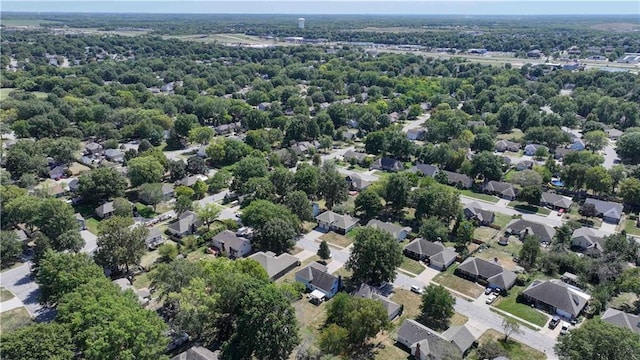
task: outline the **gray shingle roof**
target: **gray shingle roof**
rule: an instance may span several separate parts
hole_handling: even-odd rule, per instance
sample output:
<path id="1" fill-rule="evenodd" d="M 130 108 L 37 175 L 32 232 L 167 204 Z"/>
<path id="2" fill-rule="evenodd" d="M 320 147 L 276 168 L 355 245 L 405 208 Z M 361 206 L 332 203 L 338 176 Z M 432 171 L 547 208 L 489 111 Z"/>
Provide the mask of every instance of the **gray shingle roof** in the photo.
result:
<path id="1" fill-rule="evenodd" d="M 446 175 L 448 180 L 448 184 L 452 184 L 455 185 L 459 183 L 460 184 L 466 188 L 467 188 L 471 187 L 473 183 L 473 179 L 466 175 L 448 171 L 442 170 L 442 172 Z"/>
<path id="2" fill-rule="evenodd" d="M 406 227 L 402 227 L 393 223 L 383 222 L 376 219 L 372 219 L 367 223 L 367 227 L 370 227 L 382 230 L 390 234 L 392 237 L 397 239 L 402 231 L 406 231 L 407 233 L 411 231 L 411 229 Z"/>
<path id="3" fill-rule="evenodd" d="M 296 277 L 300 277 L 316 287 L 327 292 L 331 292 L 334 284 L 338 281 L 338 277 L 331 275 L 328 271 L 327 267 L 322 265 L 315 262 L 312 262 L 306 267 L 296 272 Z"/>
<path id="4" fill-rule="evenodd" d="M 586 305 L 589 299 L 588 295 L 583 293 L 578 289 L 567 284 L 559 280 L 540 281 L 536 280 L 528 288 L 523 291 L 524 295 L 541 302 L 571 314 L 576 318 Z"/>
<path id="5" fill-rule="evenodd" d="M 468 257 L 463 263 L 458 266 L 457 270 L 463 271 L 481 278 L 486 279 L 491 283 L 496 285 L 503 289 L 509 289 L 515 282 L 517 275 L 497 264 L 492 262 L 474 257 Z"/>
<path id="6" fill-rule="evenodd" d="M 401 306 L 393 301 L 387 297 L 380 294 L 377 289 L 369 285 L 365 284 L 361 284 L 352 294 L 354 296 L 368 299 L 372 299 L 380 301 L 385 308 L 387 312 L 389 319 L 391 319 L 391 315 L 397 313 Z"/>
<path id="7" fill-rule="evenodd" d="M 554 236 L 555 236 L 556 230 L 552 227 L 548 225 L 535 222 L 523 219 L 514 219 L 506 226 L 507 232 L 515 234 L 519 234 L 523 233 L 527 230 L 529 230 L 529 234 L 538 236 L 543 241 L 550 243 Z"/>
<path id="8" fill-rule="evenodd" d="M 571 206 L 572 202 L 571 198 L 553 193 L 547 192 L 543 192 L 541 198 L 541 202 L 551 204 L 557 207 L 561 207 L 562 208 L 567 209 Z"/>
<path id="9" fill-rule="evenodd" d="M 603 216 L 612 218 L 616 219 L 620 219 L 623 212 L 623 208 L 622 204 L 608 201 L 604 201 L 591 198 L 587 198 L 583 206 L 589 204 L 593 204 L 595 207 L 597 212 Z"/>
<path id="10" fill-rule="evenodd" d="M 493 181 L 489 181 L 484 187 L 485 191 L 489 191 L 491 192 L 498 193 L 504 196 L 515 197 L 516 195 L 515 188 L 511 184 L 504 182 Z"/>
<path id="11" fill-rule="evenodd" d="M 469 349 L 475 340 L 475 336 L 464 326 L 452 326 L 444 332 L 442 336 L 447 339 L 454 343 L 463 354 L 467 349 Z"/>
<path id="12" fill-rule="evenodd" d="M 436 175 L 439 171 L 439 168 L 433 165 L 427 164 L 416 164 L 412 169 L 412 170 L 419 171 L 422 175 L 432 177 Z"/>
<path id="13" fill-rule="evenodd" d="M 286 269 L 294 265 L 294 264 L 298 264 L 299 260 L 295 257 L 287 253 L 284 253 L 276 257 L 273 252 L 258 252 L 251 255 L 249 258 L 257 261 L 265 269 L 267 273 L 271 278 Z"/>
<path id="14" fill-rule="evenodd" d="M 346 229 L 356 224 L 360 220 L 357 218 L 355 218 L 345 214 L 345 215 L 338 214 L 329 210 L 324 212 L 316 217 L 317 220 L 325 222 L 337 227 L 341 229 Z"/>
<path id="15" fill-rule="evenodd" d="M 201 346 L 194 346 L 170 359 L 173 360 L 219 360 L 219 351 L 213 352 Z"/>
<path id="16" fill-rule="evenodd" d="M 407 339 L 407 342 L 411 344 L 411 350 L 412 356 L 416 351 L 418 345 L 420 348 L 420 352 L 427 355 L 426 359 L 462 359 L 462 352 L 457 345 L 451 340 L 446 338 L 435 331 L 411 319 L 406 319 L 402 324 L 398 331 L 398 338 Z"/>
<path id="17" fill-rule="evenodd" d="M 213 237 L 211 241 L 216 242 L 224 243 L 227 247 L 231 249 L 238 250 L 242 248 L 245 243 L 250 241 L 245 238 L 239 237 L 233 232 L 228 230 L 224 230 Z"/>
<path id="18" fill-rule="evenodd" d="M 197 214 L 191 211 L 186 211 L 181 214 L 178 220 L 168 225 L 168 229 L 169 228 L 179 233 L 183 233 L 189 230 L 192 225 L 198 221 L 198 217 Z"/>
<path id="19" fill-rule="evenodd" d="M 612 308 L 608 308 L 602 316 L 601 319 L 606 322 L 619 327 L 628 329 L 637 333 L 640 334 L 640 316 L 620 311 Z"/>

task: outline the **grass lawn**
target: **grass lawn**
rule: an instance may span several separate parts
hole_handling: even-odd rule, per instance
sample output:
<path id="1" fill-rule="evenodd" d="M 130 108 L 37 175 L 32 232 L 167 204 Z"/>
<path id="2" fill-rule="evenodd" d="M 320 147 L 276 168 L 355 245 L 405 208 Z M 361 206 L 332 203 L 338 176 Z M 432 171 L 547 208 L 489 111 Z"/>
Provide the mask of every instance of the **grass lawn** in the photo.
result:
<path id="1" fill-rule="evenodd" d="M 495 238 L 500 232 L 501 231 L 488 227 L 484 226 L 480 226 L 474 230 L 474 235 L 473 233 L 474 238 L 482 241 L 486 243 Z"/>
<path id="2" fill-rule="evenodd" d="M 541 207 L 528 204 L 524 202 L 515 201 L 511 201 L 507 206 L 512 207 L 516 210 L 524 212 L 535 213 L 542 215 L 548 215 L 552 212 L 550 210 L 544 207 Z"/>
<path id="3" fill-rule="evenodd" d="M 499 245 L 493 245 L 491 248 L 485 249 L 481 252 L 476 252 L 475 256 L 482 259 L 493 262 L 497 258 L 500 265 L 509 270 L 512 270 L 517 264 L 513 262 L 513 257 L 515 253 L 516 257 L 519 253 L 519 250 L 515 251 L 515 244 L 513 248 L 508 248 L 511 244 L 504 248 Z M 521 244 L 516 245 L 521 247 Z"/>
<path id="4" fill-rule="evenodd" d="M 0 302 L 2 302 L 10 300 L 15 297 L 14 296 L 13 293 L 12 293 L 8 290 L 4 288 L 0 288 Z"/>
<path id="5" fill-rule="evenodd" d="M 361 229 L 357 227 L 353 229 L 346 233 L 346 237 L 351 239 L 355 239 L 356 236 L 360 230 Z"/>
<path id="6" fill-rule="evenodd" d="M 334 274 L 332 275 L 338 276 L 342 276 L 344 280 L 346 278 L 351 278 L 352 274 L 352 271 L 348 270 L 343 266 L 342 266 L 332 273 Z"/>
<path id="7" fill-rule="evenodd" d="M 8 333 L 29 325 L 33 323 L 33 321 L 25 307 L 21 307 L 0 313 L 0 333 Z"/>
<path id="8" fill-rule="evenodd" d="M 489 328 L 486 332 L 482 334 L 478 340 L 480 346 L 492 341 L 494 341 L 505 350 L 509 359 L 514 360 L 544 360 L 547 358 L 545 354 L 528 346 L 511 339 L 507 343 L 502 342 L 504 335 L 497 331 Z M 475 360 L 479 360 L 479 359 L 475 349 L 468 354 L 467 359 Z"/>
<path id="9" fill-rule="evenodd" d="M 511 169 L 505 173 L 503 179 L 507 182 L 511 182 L 513 176 L 517 171 Z"/>
<path id="10" fill-rule="evenodd" d="M 514 286 L 509 292 L 509 296 L 505 297 L 499 297 L 494 306 L 499 309 L 512 314 L 518 317 L 541 327 L 545 325 L 548 320 L 548 317 L 539 311 L 527 304 L 519 303 L 516 300 L 518 296 L 525 288 L 521 286 Z"/>
<path id="11" fill-rule="evenodd" d="M 493 203 L 496 203 L 500 200 L 496 197 L 491 195 L 486 194 L 476 193 L 470 190 L 466 189 L 465 190 L 461 190 L 461 194 L 465 196 L 481 200 L 486 201 Z"/>
<path id="12" fill-rule="evenodd" d="M 640 236 L 640 228 L 636 227 L 635 224 L 635 220 L 626 220 L 624 225 L 624 229 L 628 234 Z"/>
<path id="13" fill-rule="evenodd" d="M 285 282 L 294 283 L 295 281 L 295 273 L 301 269 L 305 267 L 312 262 L 316 262 L 316 261 L 320 260 L 320 256 L 314 255 L 307 259 L 303 261 L 302 261 L 300 266 L 293 269 L 286 274 L 282 277 L 276 280 L 276 282 Z"/>
<path id="14" fill-rule="evenodd" d="M 148 206 L 138 202 L 135 205 L 139 215 L 145 218 L 150 219 L 155 217 L 159 214 L 153 211 L 153 207 L 152 206 Z"/>
<path id="15" fill-rule="evenodd" d="M 413 274 L 418 275 L 424 271 L 425 269 L 418 261 L 411 259 L 407 257 L 403 257 L 402 264 L 398 267 L 403 270 Z"/>
<path id="16" fill-rule="evenodd" d="M 439 274 L 432 280 L 441 285 L 452 289 L 468 296 L 474 299 L 481 295 L 484 291 L 482 287 L 472 282 L 462 278 L 455 275 L 454 274 L 457 265 L 452 265 L 446 271 Z"/>
<path id="17" fill-rule="evenodd" d="M 76 176 L 83 173 L 88 172 L 91 170 L 90 168 L 84 165 L 77 162 L 74 162 L 70 165 L 69 169 L 72 173 L 75 177 Z"/>
<path id="18" fill-rule="evenodd" d="M 15 90 L 15 88 L 1 88 L 0 91 L 0 100 L 4 100 L 8 98 L 9 94 Z"/>
<path id="19" fill-rule="evenodd" d="M 511 216 L 499 213 L 495 213 L 494 223 L 502 228 L 503 228 L 513 219 Z"/>
<path id="20" fill-rule="evenodd" d="M 340 247 L 344 248 L 348 246 L 353 242 L 353 238 L 352 238 L 338 234 L 334 232 L 329 232 L 319 237 L 320 242 L 321 241 L 323 240 L 330 244 Z"/>
<path id="21" fill-rule="evenodd" d="M 147 288 L 151 285 L 151 274 L 152 274 L 154 270 L 148 272 L 142 273 L 138 275 L 134 278 L 133 285 L 136 289 L 140 289 Z"/>
<path id="22" fill-rule="evenodd" d="M 520 130 L 518 129 L 514 129 L 510 132 L 512 133 L 504 134 L 499 134 L 497 135 L 497 139 L 502 140 L 500 139 L 505 139 L 513 141 L 516 141 L 524 137 L 524 133 Z"/>
<path id="23" fill-rule="evenodd" d="M 85 221 L 86 229 L 95 235 L 98 235 L 98 227 L 99 221 L 96 219 L 92 217 L 91 218 L 87 218 Z"/>

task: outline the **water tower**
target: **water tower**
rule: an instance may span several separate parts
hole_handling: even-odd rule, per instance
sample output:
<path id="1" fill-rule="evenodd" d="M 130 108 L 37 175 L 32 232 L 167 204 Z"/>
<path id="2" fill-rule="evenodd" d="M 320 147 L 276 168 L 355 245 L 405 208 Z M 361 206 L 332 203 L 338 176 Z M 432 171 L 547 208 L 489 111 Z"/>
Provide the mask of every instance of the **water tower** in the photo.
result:
<path id="1" fill-rule="evenodd" d="M 305 25 L 305 18 L 298 18 L 298 28 L 300 29 L 304 29 Z"/>

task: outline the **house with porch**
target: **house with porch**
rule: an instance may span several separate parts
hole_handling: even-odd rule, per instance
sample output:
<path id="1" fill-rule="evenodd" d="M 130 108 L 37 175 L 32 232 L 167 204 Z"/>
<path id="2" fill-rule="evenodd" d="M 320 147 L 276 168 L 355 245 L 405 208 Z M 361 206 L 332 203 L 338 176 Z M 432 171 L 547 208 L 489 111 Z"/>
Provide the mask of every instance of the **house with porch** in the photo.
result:
<path id="1" fill-rule="evenodd" d="M 327 267 L 316 262 L 312 262 L 306 267 L 296 272 L 295 276 L 295 280 L 304 284 L 307 290 L 311 292 L 318 290 L 324 294 L 325 299 L 331 299 L 340 290 L 342 285 L 341 277 L 330 274 Z"/>
<path id="2" fill-rule="evenodd" d="M 545 206 L 551 208 L 555 210 L 560 209 L 568 210 L 572 204 L 572 198 L 554 193 L 548 192 L 542 192 L 540 203 L 541 206 Z"/>
<path id="3" fill-rule="evenodd" d="M 110 217 L 114 214 L 115 211 L 114 202 L 112 201 L 104 203 L 95 209 L 95 212 L 98 217 L 102 219 Z"/>
<path id="4" fill-rule="evenodd" d="M 574 320 L 579 316 L 590 300 L 590 296 L 578 288 L 556 279 L 547 281 L 535 280 L 522 292 L 524 299 L 536 307 L 546 311 L 553 315 L 557 315 L 565 318 L 569 320 Z"/>
<path id="5" fill-rule="evenodd" d="M 516 190 L 512 184 L 504 182 L 494 181 L 490 181 L 486 183 L 483 189 L 485 193 L 492 194 L 511 201 L 516 199 Z"/>
<path id="6" fill-rule="evenodd" d="M 332 211 L 328 210 L 317 216 L 316 217 L 319 229 L 323 231 L 334 231 L 343 235 L 344 235 L 358 224 L 359 219 L 346 214 L 338 214 Z"/>

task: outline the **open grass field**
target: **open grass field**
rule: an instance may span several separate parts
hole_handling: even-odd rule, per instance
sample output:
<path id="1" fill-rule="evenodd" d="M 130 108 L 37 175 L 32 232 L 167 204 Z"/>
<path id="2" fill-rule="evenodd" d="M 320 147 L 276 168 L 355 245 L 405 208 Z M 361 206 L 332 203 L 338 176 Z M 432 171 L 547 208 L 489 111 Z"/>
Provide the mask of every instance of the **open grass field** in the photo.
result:
<path id="1" fill-rule="evenodd" d="M 163 38 L 176 39 L 184 41 L 193 41 L 207 43 L 238 44 L 255 45 L 275 45 L 275 40 L 264 39 L 254 36 L 237 33 L 231 33 L 225 34 L 221 33 L 219 34 L 202 34 L 188 35 L 166 36 Z"/>
<path id="2" fill-rule="evenodd" d="M 626 219 L 624 225 L 624 229 L 628 234 L 633 235 L 640 236 L 640 228 L 636 227 L 635 224 L 635 220 Z"/>
<path id="3" fill-rule="evenodd" d="M 480 226 L 475 229 L 473 234 L 474 238 L 482 241 L 486 243 L 494 239 L 499 235 L 500 231 L 489 227 L 484 226 Z"/>
<path id="4" fill-rule="evenodd" d="M 499 213 L 495 213 L 494 223 L 502 228 L 503 228 L 513 219 L 511 216 Z"/>
<path id="5" fill-rule="evenodd" d="M 12 293 L 8 290 L 4 288 L 0 288 L 0 302 L 2 302 L 10 300 L 15 297 L 14 296 L 13 293 Z"/>
<path id="6" fill-rule="evenodd" d="M 0 334 L 4 333 L 8 333 L 29 325 L 33 323 L 33 321 L 25 307 L 20 307 L 0 313 Z"/>
<path id="7" fill-rule="evenodd" d="M 541 327 L 545 325 L 548 320 L 547 316 L 536 309 L 527 304 L 517 302 L 516 300 L 518 296 L 525 288 L 520 286 L 514 286 L 509 292 L 509 296 L 505 297 L 499 297 L 494 306 L 499 309 L 512 314 L 518 317 Z"/>
<path id="8" fill-rule="evenodd" d="M 416 275 L 416 276 L 423 272 L 426 269 L 417 261 L 404 256 L 401 265 L 398 267 L 401 269 L 412 274 Z"/>
<path id="9" fill-rule="evenodd" d="M 455 275 L 454 274 L 457 265 L 453 265 L 446 271 L 439 274 L 432 280 L 441 285 L 459 292 L 472 298 L 478 298 L 482 294 L 484 290 L 481 286 L 477 284 L 462 278 Z"/>
<path id="10" fill-rule="evenodd" d="M 515 201 L 511 201 L 507 206 L 512 207 L 516 210 L 523 212 L 534 213 L 542 215 L 548 215 L 552 212 L 550 210 L 544 207 L 531 205 L 525 202 Z"/>
<path id="11" fill-rule="evenodd" d="M 26 26 L 31 27 L 38 27 L 42 24 L 56 24 L 61 22 L 41 19 L 2 19 L 1 24 L 8 27 Z"/>
<path id="12" fill-rule="evenodd" d="M 332 245 L 338 246 L 339 247 L 344 248 L 348 246 L 353 242 L 353 238 L 352 238 L 338 234 L 334 232 L 329 232 L 319 237 L 319 241 L 323 241 L 323 240 Z"/>
<path id="13" fill-rule="evenodd" d="M 461 194 L 468 197 L 481 200 L 486 201 L 493 203 L 496 203 L 500 200 L 496 197 L 491 195 L 486 194 L 476 193 L 470 190 L 465 189 L 461 191 Z"/>
<path id="14" fill-rule="evenodd" d="M 8 98 L 9 94 L 15 90 L 15 88 L 1 88 L 0 91 L 0 101 L 2 101 Z"/>
<path id="15" fill-rule="evenodd" d="M 506 343 L 502 341 L 504 339 L 504 335 L 497 331 L 492 329 L 490 329 L 480 336 L 478 342 L 481 346 L 491 341 L 495 342 L 504 349 L 509 359 L 514 360 L 545 360 L 547 355 L 526 345 L 510 339 Z M 476 360 L 481 360 L 478 356 L 476 351 L 474 348 L 465 359 Z"/>
<path id="16" fill-rule="evenodd" d="M 509 248 L 511 244 L 506 247 L 502 247 L 496 243 L 491 248 L 485 249 L 480 252 L 476 252 L 475 256 L 482 259 L 493 262 L 496 259 L 498 259 L 498 264 L 509 270 L 513 269 L 518 265 L 513 260 L 514 253 L 517 256 L 520 250 L 516 251 L 516 246 L 522 247 L 520 244 L 513 246 L 515 247 Z"/>

